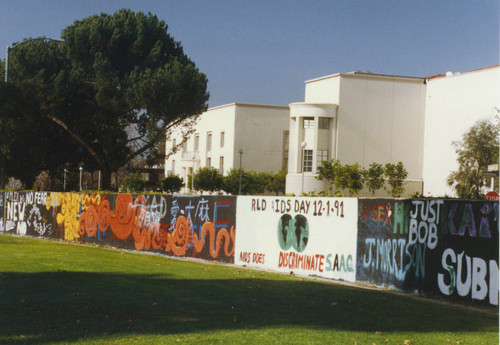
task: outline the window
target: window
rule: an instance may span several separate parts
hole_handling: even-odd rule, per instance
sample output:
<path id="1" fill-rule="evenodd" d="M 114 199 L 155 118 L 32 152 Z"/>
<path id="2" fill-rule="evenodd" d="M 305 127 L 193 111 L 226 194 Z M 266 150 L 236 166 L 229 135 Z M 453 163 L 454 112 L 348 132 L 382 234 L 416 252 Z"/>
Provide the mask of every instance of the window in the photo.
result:
<path id="1" fill-rule="evenodd" d="M 207 133 L 207 151 L 211 151 L 212 145 L 212 133 L 208 132 L 210 133 Z"/>
<path id="2" fill-rule="evenodd" d="M 199 151 L 199 134 L 196 134 L 194 138 L 194 151 Z"/>
<path id="3" fill-rule="evenodd" d="M 289 131 L 283 131 L 283 150 L 282 169 L 287 169 L 288 167 L 289 146 Z"/>
<path id="4" fill-rule="evenodd" d="M 306 172 L 312 172 L 313 158 L 313 150 L 303 150 L 303 171 Z"/>
<path id="5" fill-rule="evenodd" d="M 328 159 L 328 150 L 318 150 L 317 153 L 317 162 L 318 166 L 320 165 L 322 161 L 327 161 Z"/>
<path id="6" fill-rule="evenodd" d="M 211 166 L 211 158 L 209 157 L 207 157 L 206 163 L 207 161 L 206 167 L 210 168 Z"/>
<path id="7" fill-rule="evenodd" d="M 176 145 L 176 139 L 173 139 L 172 142 L 172 148 L 175 149 Z"/>
<path id="8" fill-rule="evenodd" d="M 222 155 L 219 160 L 219 171 L 222 175 L 224 172 L 224 158 Z"/>
<path id="9" fill-rule="evenodd" d="M 172 163 L 171 172 L 174 176 L 175 174 L 175 160 L 172 160 Z"/>
<path id="10" fill-rule="evenodd" d="M 320 117 L 319 119 L 318 117 L 318 128 L 321 129 L 329 129 L 329 118 Z"/>
<path id="11" fill-rule="evenodd" d="M 185 140 L 182 145 L 182 150 L 183 152 L 187 152 L 187 140 Z"/>
<path id="12" fill-rule="evenodd" d="M 314 118 L 312 117 L 304 117 L 303 120 L 303 128 L 306 129 L 310 129 L 314 128 Z"/>
<path id="13" fill-rule="evenodd" d="M 221 148 L 224 147 L 225 139 L 225 134 L 226 133 L 222 132 L 220 134 L 220 146 Z"/>

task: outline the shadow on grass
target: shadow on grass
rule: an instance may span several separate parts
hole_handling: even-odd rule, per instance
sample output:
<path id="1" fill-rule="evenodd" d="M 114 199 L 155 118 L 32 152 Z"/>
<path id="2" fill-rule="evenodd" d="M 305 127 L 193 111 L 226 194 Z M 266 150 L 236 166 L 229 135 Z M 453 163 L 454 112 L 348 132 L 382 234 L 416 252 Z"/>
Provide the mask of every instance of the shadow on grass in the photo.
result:
<path id="1" fill-rule="evenodd" d="M 386 293 L 308 281 L 287 281 L 243 278 L 235 273 L 235 279 L 217 280 L 200 280 L 172 279 L 167 275 L 150 275 L 107 273 L 67 272 L 47 272 L 43 273 L 0 273 L 0 339 L 6 344 L 35 344 L 76 340 L 80 338 L 104 336 L 108 334 L 176 334 L 188 332 L 235 329 L 251 329 L 276 326 L 298 326 L 314 328 L 373 332 L 404 331 L 411 332 L 498 331 L 498 316 L 444 306 Z"/>

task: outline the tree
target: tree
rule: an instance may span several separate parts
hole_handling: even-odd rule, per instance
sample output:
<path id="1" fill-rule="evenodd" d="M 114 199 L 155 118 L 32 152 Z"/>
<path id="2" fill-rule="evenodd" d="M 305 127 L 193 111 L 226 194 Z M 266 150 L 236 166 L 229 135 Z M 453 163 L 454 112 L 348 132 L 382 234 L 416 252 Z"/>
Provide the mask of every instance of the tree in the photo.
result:
<path id="1" fill-rule="evenodd" d="M 146 181 L 139 175 L 141 174 L 132 174 L 134 175 L 127 176 L 123 181 L 121 185 L 121 189 L 131 192 L 142 192 L 146 185 Z"/>
<path id="2" fill-rule="evenodd" d="M 281 194 L 285 194 L 286 190 L 286 182 L 287 170 L 285 169 L 281 169 L 275 174 L 271 174 L 270 179 L 266 188 L 268 191 L 273 192 L 277 195 Z"/>
<path id="3" fill-rule="evenodd" d="M 222 189 L 223 185 L 223 177 L 221 173 L 216 169 L 212 167 L 203 167 L 196 172 L 194 176 L 193 185 L 194 183 L 194 189 L 212 192 L 217 191 Z"/>
<path id="4" fill-rule="evenodd" d="M 483 194 L 481 190 L 485 183 L 484 174 L 490 164 L 498 164 L 499 160 L 499 126 L 487 120 L 480 120 L 475 123 L 463 136 L 461 141 L 453 142 L 457 156 L 457 161 L 459 165 L 458 170 L 451 173 L 447 180 L 448 185 L 452 187 L 456 192 L 458 197 L 468 199 L 477 199 L 482 198 Z"/>
<path id="5" fill-rule="evenodd" d="M 400 160 L 397 164 L 387 163 L 384 168 L 385 174 L 387 178 L 390 189 L 387 189 L 391 195 L 391 196 L 396 197 L 400 197 L 404 193 L 405 189 L 403 186 L 404 185 L 404 181 L 408 175 L 408 173 L 405 168 L 403 163 Z"/>
<path id="6" fill-rule="evenodd" d="M 180 191 L 180 190 L 184 185 L 183 179 L 176 175 L 170 174 L 161 181 L 162 190 L 166 191 L 168 193 L 175 193 Z"/>
<path id="7" fill-rule="evenodd" d="M 338 160 L 332 160 L 330 161 L 323 161 L 318 168 L 318 179 L 327 181 L 338 190 L 348 189 L 351 196 L 353 196 L 363 188 L 363 176 L 362 169 L 358 163 L 342 165 Z"/>
<path id="8" fill-rule="evenodd" d="M 233 195 L 239 195 L 240 177 L 240 169 L 232 168 L 224 178 L 223 183 L 222 189 L 226 192 Z M 247 178 L 244 169 L 241 169 L 241 188 L 242 194 L 246 194 L 246 190 L 245 186 L 247 185 L 246 182 Z"/>
<path id="9" fill-rule="evenodd" d="M 92 168 L 102 170 L 104 188 L 108 188 L 112 173 L 135 157 L 146 156 L 157 150 L 168 131 L 182 123 L 186 131 L 190 131 L 199 114 L 206 110 L 208 98 L 206 77 L 185 54 L 181 45 L 168 34 L 166 24 L 153 15 L 123 9 L 112 15 L 104 14 L 96 15 L 77 21 L 63 30 L 62 35 L 63 43 L 41 40 L 28 42 L 13 49 L 10 56 L 9 79 L 17 88 L 25 93 L 31 89 L 34 110 L 27 112 L 28 116 L 36 120 L 40 128 L 51 128 L 58 131 L 61 140 L 59 146 L 76 146 L 79 160 L 85 163 L 88 169 Z M 130 127 L 135 135 L 130 138 Z M 24 76 L 30 76 L 28 85 Z M 27 94 L 23 101 L 31 99 Z M 53 156 L 57 151 L 49 151 Z"/>
<path id="10" fill-rule="evenodd" d="M 67 67 L 64 63 L 65 59 L 60 51 L 59 42 L 40 40 L 30 41 L 18 46 L 10 54 L 9 74 L 10 78 L 8 83 L 0 82 L 0 151 L 2 163 L 7 175 L 16 176 L 26 185 L 31 186 L 36 176 L 42 171 L 47 170 L 52 175 L 54 168 L 66 162 L 76 170 L 83 152 L 75 142 L 68 140 L 61 127 L 46 117 L 45 113 L 48 101 L 53 105 L 51 111 L 57 111 L 63 113 L 70 112 L 64 103 L 73 103 L 76 107 L 80 106 L 59 88 L 62 77 Z M 55 89 L 60 89 L 60 95 L 54 96 Z"/>
<path id="11" fill-rule="evenodd" d="M 342 164 L 337 160 L 334 159 L 330 161 L 322 161 L 320 165 L 317 169 L 318 175 L 316 178 L 327 182 L 330 184 L 330 194 L 332 194 L 332 187 L 337 187 L 335 182 L 337 177 L 341 172 L 342 168 Z"/>
<path id="12" fill-rule="evenodd" d="M 229 172 L 224 178 L 222 189 L 226 192 L 235 195 L 239 194 L 246 195 L 261 194 L 268 188 L 270 179 L 270 174 L 264 172 L 258 173 L 254 171 L 241 169 L 241 176 L 240 173 L 240 169 L 236 169 L 232 168 Z M 241 177 L 241 194 L 240 192 L 240 175 Z"/>
<path id="13" fill-rule="evenodd" d="M 336 179 L 336 185 L 341 189 L 345 188 L 349 190 L 350 196 L 355 196 L 363 187 L 363 178 L 362 169 L 358 163 L 355 163 L 350 165 L 347 164 L 342 167 L 341 172 Z"/>
<path id="14" fill-rule="evenodd" d="M 363 170 L 364 183 L 373 196 L 376 191 L 382 188 L 384 184 L 384 168 L 381 164 L 375 163 L 371 163 L 368 169 Z"/>

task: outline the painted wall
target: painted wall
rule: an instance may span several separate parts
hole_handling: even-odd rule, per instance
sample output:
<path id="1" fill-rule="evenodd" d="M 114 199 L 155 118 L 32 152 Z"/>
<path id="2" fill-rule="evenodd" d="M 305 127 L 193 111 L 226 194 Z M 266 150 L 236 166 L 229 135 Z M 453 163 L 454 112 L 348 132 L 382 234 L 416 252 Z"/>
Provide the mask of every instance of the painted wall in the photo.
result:
<path id="1" fill-rule="evenodd" d="M 499 202 L 429 199 L 422 200 L 334 198 L 303 198 L 256 196 L 191 196 L 30 192 L 0 192 L 0 232 L 25 236 L 42 237 L 82 243 L 90 243 L 132 250 L 153 252 L 176 257 L 191 257 L 286 273 L 365 283 L 467 304 L 498 305 L 499 287 L 498 263 L 499 255 Z"/>
<path id="2" fill-rule="evenodd" d="M 444 200 L 437 199 L 421 200 L 359 199 L 357 264 L 356 281 L 386 286 L 406 291 L 471 303 L 498 305 L 499 280 L 498 275 L 498 226 L 499 206 L 498 202 L 482 201 Z"/>
<path id="3" fill-rule="evenodd" d="M 246 196 L 238 198 L 237 212 L 238 234 L 236 241 L 235 264 L 243 266 L 269 269 L 274 271 L 307 275 L 312 275 L 349 281 L 355 281 L 356 263 L 356 238 L 357 200 L 353 198 L 336 199 L 332 198 L 313 198 L 257 197 Z"/>
<path id="4" fill-rule="evenodd" d="M 4 211 L 5 223 L 4 232 L 20 235 L 39 236 L 75 242 L 101 244 L 120 248 L 156 252 L 179 257 L 192 257 L 234 263 L 236 198 L 225 196 L 196 196 L 190 197 L 157 195 L 107 194 L 94 194 L 31 192 L 6 192 Z"/>

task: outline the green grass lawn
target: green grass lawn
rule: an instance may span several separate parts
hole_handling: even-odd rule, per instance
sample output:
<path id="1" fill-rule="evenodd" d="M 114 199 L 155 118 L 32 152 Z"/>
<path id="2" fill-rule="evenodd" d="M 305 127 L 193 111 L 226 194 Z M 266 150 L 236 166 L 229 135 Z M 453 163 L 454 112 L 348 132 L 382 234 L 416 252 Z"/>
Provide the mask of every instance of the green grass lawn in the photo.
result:
<path id="1" fill-rule="evenodd" d="M 0 344 L 370 344 L 498 344 L 498 314 L 471 310 L 385 292 L 345 286 L 307 279 L 220 265 L 170 259 L 162 256 L 142 254 L 4 235 L 0 235 Z"/>

